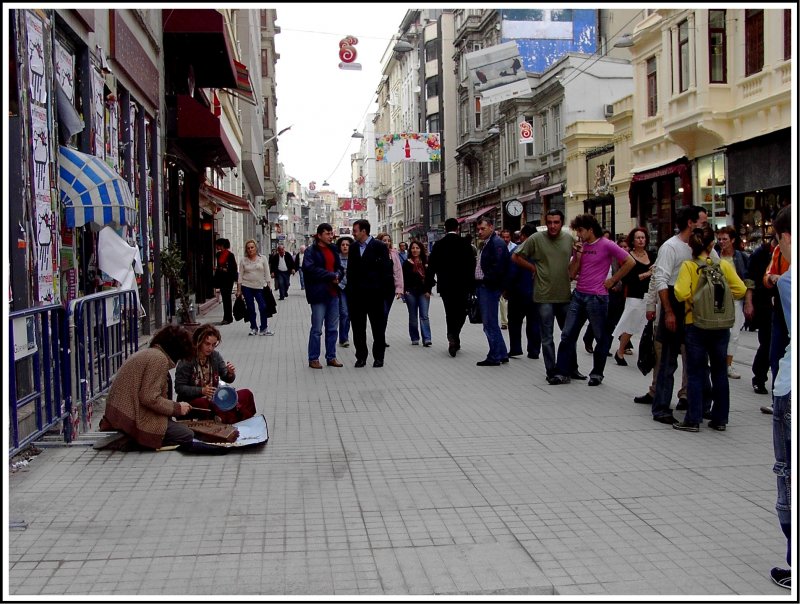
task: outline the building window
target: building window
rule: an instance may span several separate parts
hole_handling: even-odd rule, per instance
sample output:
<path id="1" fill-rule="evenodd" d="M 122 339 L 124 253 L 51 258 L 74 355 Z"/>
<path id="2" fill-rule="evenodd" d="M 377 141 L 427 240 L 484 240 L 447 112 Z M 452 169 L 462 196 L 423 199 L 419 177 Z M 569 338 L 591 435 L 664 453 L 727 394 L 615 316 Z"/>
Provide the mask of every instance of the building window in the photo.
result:
<path id="1" fill-rule="evenodd" d="M 764 13 L 763 9 L 745 9 L 745 76 L 749 76 L 762 70 L 764 62 Z"/>
<path id="2" fill-rule="evenodd" d="M 263 120 L 262 122 L 263 128 L 268 129 L 270 128 L 269 113 L 270 115 L 269 108 L 269 98 L 265 97 L 263 104 Z"/>
<path id="3" fill-rule="evenodd" d="M 439 96 L 438 87 L 439 89 L 439 77 L 440 76 L 436 75 L 431 77 L 426 80 L 426 98 L 433 98 Z"/>
<path id="4" fill-rule="evenodd" d="M 442 221 L 442 199 L 441 195 L 432 195 L 429 199 L 430 208 L 429 223 L 432 225 L 436 225 Z"/>
<path id="5" fill-rule="evenodd" d="M 265 78 L 269 76 L 270 71 L 269 66 L 270 68 L 269 59 L 269 54 L 267 49 L 261 49 L 261 77 Z"/>
<path id="6" fill-rule="evenodd" d="M 784 20 L 783 18 L 784 26 L 784 60 L 789 60 L 791 57 L 791 9 L 784 9 Z"/>
<path id="7" fill-rule="evenodd" d="M 657 78 L 656 57 L 651 57 L 646 64 L 647 88 L 647 114 L 649 118 L 656 115 L 658 110 L 657 95 Z"/>
<path id="8" fill-rule="evenodd" d="M 440 115 L 437 113 L 430 115 L 427 119 L 427 133 L 436 133 L 440 132 Z"/>
<path id="9" fill-rule="evenodd" d="M 710 83 L 726 83 L 727 79 L 726 70 L 727 61 L 726 48 L 727 44 L 726 33 L 726 10 L 709 10 L 709 79 Z"/>
<path id="10" fill-rule="evenodd" d="M 427 42 L 424 48 L 425 54 L 425 58 L 426 62 L 438 60 L 438 40 L 434 39 Z"/>
<path id="11" fill-rule="evenodd" d="M 689 60 L 689 25 L 688 20 L 684 20 L 678 26 L 678 51 L 679 73 L 679 92 L 683 92 L 687 90 L 689 86 L 689 71 L 690 67 Z"/>
<path id="12" fill-rule="evenodd" d="M 519 147 L 518 140 L 518 136 L 516 131 L 517 127 L 515 123 L 505 123 L 506 146 L 507 154 L 509 164 L 518 160 L 518 151 Z"/>
<path id="13" fill-rule="evenodd" d="M 481 126 L 481 101 L 480 97 L 475 97 L 475 128 L 480 130 Z"/>
<path id="14" fill-rule="evenodd" d="M 525 148 L 525 153 L 526 157 L 532 157 L 535 153 L 534 145 L 531 141 L 531 143 L 526 143 Z M 523 116 L 524 121 L 532 126 L 534 123 L 534 119 L 532 115 Z"/>
<path id="15" fill-rule="evenodd" d="M 551 109 L 552 120 L 553 128 L 553 148 L 557 150 L 560 146 L 561 122 L 561 103 L 554 105 Z"/>
<path id="16" fill-rule="evenodd" d="M 549 144 L 548 133 L 547 112 L 542 112 L 540 115 L 542 148 L 540 152 L 545 153 L 550 150 Z"/>
<path id="17" fill-rule="evenodd" d="M 462 102 L 460 109 L 461 109 L 461 131 L 462 135 L 468 134 L 469 130 L 469 123 L 468 116 L 469 118 L 468 105 L 468 98 Z"/>

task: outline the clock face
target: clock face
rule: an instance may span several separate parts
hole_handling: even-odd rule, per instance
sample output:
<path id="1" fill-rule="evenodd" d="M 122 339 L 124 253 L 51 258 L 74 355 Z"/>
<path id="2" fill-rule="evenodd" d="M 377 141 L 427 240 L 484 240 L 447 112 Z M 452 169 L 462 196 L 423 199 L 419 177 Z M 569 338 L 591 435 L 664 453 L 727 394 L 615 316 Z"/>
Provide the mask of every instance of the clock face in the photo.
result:
<path id="1" fill-rule="evenodd" d="M 518 216 L 522 214 L 523 208 L 522 204 L 517 200 L 512 200 L 507 204 L 506 209 L 508 214 L 512 216 Z"/>

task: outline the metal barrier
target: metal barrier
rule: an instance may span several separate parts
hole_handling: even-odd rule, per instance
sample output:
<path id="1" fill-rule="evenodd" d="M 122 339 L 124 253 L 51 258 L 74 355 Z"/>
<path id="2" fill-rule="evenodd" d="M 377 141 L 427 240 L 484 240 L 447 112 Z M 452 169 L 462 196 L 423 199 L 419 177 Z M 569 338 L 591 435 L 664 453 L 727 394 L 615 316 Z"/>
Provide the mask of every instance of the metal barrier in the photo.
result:
<path id="1" fill-rule="evenodd" d="M 79 433 L 91 430 L 94 405 L 99 397 L 106 393 L 116 372 L 127 358 L 138 350 L 139 331 L 138 298 L 134 290 L 116 290 L 91 295 L 74 300 L 70 303 L 69 320 L 71 331 L 73 356 L 72 363 L 74 380 L 73 397 L 76 402 L 70 417 L 72 438 Z"/>
<path id="2" fill-rule="evenodd" d="M 65 309 L 60 305 L 56 304 L 13 312 L 9 316 L 10 359 L 13 364 L 9 371 L 10 456 L 14 455 L 63 421 L 63 432 L 68 443 L 72 438 L 71 427 L 68 419 L 72 410 L 69 363 L 69 344 Z"/>

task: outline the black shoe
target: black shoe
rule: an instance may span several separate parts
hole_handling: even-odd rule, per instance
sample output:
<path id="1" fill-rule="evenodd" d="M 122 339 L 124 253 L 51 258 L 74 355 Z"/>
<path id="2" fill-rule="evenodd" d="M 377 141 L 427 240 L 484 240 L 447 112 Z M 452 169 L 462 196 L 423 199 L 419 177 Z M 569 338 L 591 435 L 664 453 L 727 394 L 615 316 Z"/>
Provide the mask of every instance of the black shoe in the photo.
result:
<path id="1" fill-rule="evenodd" d="M 687 410 L 688 408 L 688 400 L 685 398 L 679 398 L 678 402 L 676 405 L 675 409 L 678 410 Z"/>
<path id="2" fill-rule="evenodd" d="M 423 343 L 423 347 L 430 347 L 432 346 L 432 342 L 431 341 L 427 341 Z"/>
<path id="3" fill-rule="evenodd" d="M 520 352 L 509 352 L 508 357 L 511 358 L 515 358 L 520 356 L 523 354 L 520 350 Z"/>
<path id="4" fill-rule="evenodd" d="M 616 352 L 614 355 L 615 362 L 616 360 L 617 365 L 624 366 L 628 366 L 628 364 L 625 358 L 621 358 L 616 355 Z"/>
<path id="5" fill-rule="evenodd" d="M 485 360 L 477 362 L 476 365 L 479 366 L 498 366 L 502 363 L 494 361 L 493 361 L 486 359 Z"/>
<path id="6" fill-rule="evenodd" d="M 764 384 L 754 383 L 753 384 L 753 389 L 755 393 L 760 394 L 769 394 L 769 393 Z"/>
<path id="7" fill-rule="evenodd" d="M 385 344 L 386 349 L 387 348 L 391 346 L 390 345 L 387 341 Z"/>
<path id="8" fill-rule="evenodd" d="M 693 423 L 687 423 L 686 421 L 680 422 L 673 422 L 673 428 L 677 430 L 691 432 L 699 432 L 699 424 Z"/>
<path id="9" fill-rule="evenodd" d="M 451 357 L 455 357 L 457 352 L 458 348 L 455 344 L 451 343 L 450 343 L 448 347 L 448 353 L 449 353 Z"/>
<path id="10" fill-rule="evenodd" d="M 503 359 L 502 358 L 500 362 L 503 363 L 507 363 L 509 362 L 509 358 L 507 357 Z"/>
<path id="11" fill-rule="evenodd" d="M 598 386 L 602 383 L 602 379 L 600 378 L 595 377 L 591 377 L 588 382 L 588 386 Z"/>
<path id="12" fill-rule="evenodd" d="M 784 569 L 777 567 L 773 567 L 770 572 L 770 576 L 774 583 L 779 586 L 786 589 L 791 589 L 791 569 Z"/>
<path id="13" fill-rule="evenodd" d="M 659 416 L 653 416 L 653 420 L 664 424 L 668 424 L 672 425 L 677 421 L 672 414 L 667 415 Z"/>
<path id="14" fill-rule="evenodd" d="M 634 348 L 633 344 L 629 341 L 627 345 L 626 346 L 626 350 L 634 350 Z"/>
<path id="15" fill-rule="evenodd" d="M 541 356 L 537 353 L 528 353 L 527 356 L 527 358 L 532 359 L 539 359 L 540 357 Z"/>
<path id="16" fill-rule="evenodd" d="M 634 402 L 639 404 L 643 404 L 652 405 L 654 399 L 652 395 L 651 396 L 648 391 L 645 395 L 634 397 Z"/>
<path id="17" fill-rule="evenodd" d="M 759 408 L 762 413 L 772 415 L 773 413 L 773 407 L 771 406 L 763 406 Z"/>
<path id="18" fill-rule="evenodd" d="M 725 431 L 726 429 L 726 425 L 724 424 L 718 424 L 712 421 L 709 421 L 708 426 L 708 427 L 717 431 Z"/>
<path id="19" fill-rule="evenodd" d="M 593 354 L 594 350 L 592 344 L 585 344 L 585 349 L 588 354 Z"/>
<path id="20" fill-rule="evenodd" d="M 375 359 L 373 363 L 373 367 L 379 368 L 384 366 L 384 362 L 383 360 L 379 360 Z"/>
<path id="21" fill-rule="evenodd" d="M 227 325 L 232 323 L 233 322 L 232 319 L 225 319 L 218 324 L 223 325 Z"/>
<path id="22" fill-rule="evenodd" d="M 558 375 L 547 377 L 548 384 L 553 385 L 557 385 L 566 384 L 570 383 L 570 378 Z"/>
<path id="23" fill-rule="evenodd" d="M 366 366 L 366 360 L 356 360 L 355 365 L 353 365 L 357 368 L 361 368 Z"/>
<path id="24" fill-rule="evenodd" d="M 587 376 L 582 374 L 577 370 L 573 371 L 570 376 L 571 379 L 580 380 L 586 380 Z"/>

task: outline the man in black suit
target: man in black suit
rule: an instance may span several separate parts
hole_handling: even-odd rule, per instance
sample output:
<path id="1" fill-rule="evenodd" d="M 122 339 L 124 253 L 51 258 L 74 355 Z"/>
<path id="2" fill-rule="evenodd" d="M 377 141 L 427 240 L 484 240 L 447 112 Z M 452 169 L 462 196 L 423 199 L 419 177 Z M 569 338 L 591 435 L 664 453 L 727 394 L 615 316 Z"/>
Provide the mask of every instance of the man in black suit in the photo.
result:
<path id="1" fill-rule="evenodd" d="M 394 290 L 393 264 L 386 244 L 373 238 L 370 234 L 370 224 L 365 218 L 353 222 L 352 231 L 355 243 L 351 248 L 348 261 L 346 292 L 350 315 L 356 359 L 355 367 L 365 367 L 368 354 L 366 335 L 367 318 L 369 318 L 373 339 L 373 367 L 383 367 L 386 346 L 385 342 L 386 316 L 384 310 L 384 301 Z"/>
<path id="2" fill-rule="evenodd" d="M 476 259 L 471 246 L 468 241 L 459 235 L 459 222 L 454 218 L 448 218 L 445 222 L 446 236 L 435 242 L 431 251 L 426 278 L 426 286 L 429 290 L 436 282 L 438 291 L 442 297 L 446 318 L 448 346 L 449 354 L 454 358 L 460 347 L 460 334 L 466 320 L 468 295 L 474 287 L 474 276 Z"/>
<path id="3" fill-rule="evenodd" d="M 278 287 L 280 296 L 278 300 L 284 300 L 288 295 L 288 290 L 290 282 L 290 276 L 295 273 L 295 261 L 291 254 L 286 253 L 284 243 L 279 243 L 276 252 L 270 256 L 269 261 L 271 275 Z"/>

